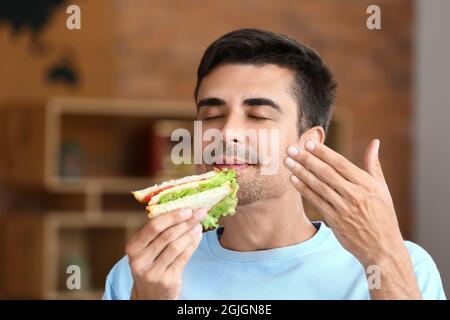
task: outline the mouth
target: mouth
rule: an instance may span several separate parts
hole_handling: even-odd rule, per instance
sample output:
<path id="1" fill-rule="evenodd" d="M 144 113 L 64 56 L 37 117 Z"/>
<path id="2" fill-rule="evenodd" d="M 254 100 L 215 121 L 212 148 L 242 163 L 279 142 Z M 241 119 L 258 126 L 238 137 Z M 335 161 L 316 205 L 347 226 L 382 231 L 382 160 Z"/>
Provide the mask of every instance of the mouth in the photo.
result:
<path id="1" fill-rule="evenodd" d="M 222 159 L 224 160 L 220 161 L 222 163 L 213 162 L 213 166 L 218 169 L 234 169 L 237 171 L 242 170 L 253 165 L 254 164 L 249 163 L 246 161 L 242 159 Z"/>

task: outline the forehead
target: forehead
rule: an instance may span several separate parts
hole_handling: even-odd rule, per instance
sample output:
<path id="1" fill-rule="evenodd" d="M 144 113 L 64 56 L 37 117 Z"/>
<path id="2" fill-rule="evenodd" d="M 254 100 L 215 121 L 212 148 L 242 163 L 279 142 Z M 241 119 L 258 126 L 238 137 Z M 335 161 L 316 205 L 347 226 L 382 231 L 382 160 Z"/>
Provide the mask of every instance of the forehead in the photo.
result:
<path id="1" fill-rule="evenodd" d="M 229 101 L 235 99 L 251 98 L 257 96 L 265 97 L 273 99 L 281 103 L 289 101 L 293 102 L 294 98 L 291 93 L 291 89 L 293 78 L 293 74 L 289 69 L 280 67 L 273 64 L 258 66 L 246 64 L 226 64 L 215 68 L 202 80 L 198 94 L 198 100 L 208 97 L 216 97 Z"/>

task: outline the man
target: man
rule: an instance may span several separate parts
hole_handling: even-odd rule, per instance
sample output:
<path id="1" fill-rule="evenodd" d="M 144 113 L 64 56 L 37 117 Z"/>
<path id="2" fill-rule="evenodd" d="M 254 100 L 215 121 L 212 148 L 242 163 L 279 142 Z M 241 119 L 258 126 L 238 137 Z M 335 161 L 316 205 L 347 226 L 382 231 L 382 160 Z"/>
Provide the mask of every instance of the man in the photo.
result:
<path id="1" fill-rule="evenodd" d="M 238 150 L 238 158 L 247 160 L 250 152 L 241 150 L 243 145 L 254 151 L 254 147 L 241 130 L 256 129 L 278 130 L 277 146 L 268 142 L 268 150 L 280 149 L 276 159 L 282 164 L 274 175 L 262 175 L 260 169 L 270 164 L 264 161 L 234 165 L 197 165 L 200 173 L 216 167 L 230 166 L 236 168 L 239 186 L 237 214 L 222 218 L 222 228 L 202 234 L 199 223 L 206 214 L 205 210 L 181 210 L 151 219 L 129 242 L 126 256 L 113 267 L 106 281 L 104 299 L 387 299 L 445 299 L 439 273 L 431 257 L 419 246 L 403 240 L 398 225 L 392 200 L 378 158 L 379 140 L 371 141 L 365 153 L 364 170 L 359 168 L 323 144 L 331 114 L 336 85 L 329 70 L 314 51 L 283 35 L 255 29 L 244 29 L 229 33 L 214 42 L 206 51 L 200 63 L 195 94 L 198 120 L 202 120 L 203 130 L 214 128 L 221 131 L 226 144 Z M 323 216 L 328 225 L 320 222 L 312 223 L 306 218 L 302 203 L 302 197 L 308 200 Z"/>

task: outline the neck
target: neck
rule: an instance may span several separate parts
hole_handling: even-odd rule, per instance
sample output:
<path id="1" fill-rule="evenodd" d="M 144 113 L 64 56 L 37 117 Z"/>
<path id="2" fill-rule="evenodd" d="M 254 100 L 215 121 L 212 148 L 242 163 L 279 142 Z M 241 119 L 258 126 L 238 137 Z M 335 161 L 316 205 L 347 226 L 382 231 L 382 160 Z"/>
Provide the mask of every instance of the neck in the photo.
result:
<path id="1" fill-rule="evenodd" d="M 222 222 L 224 230 L 220 240 L 221 245 L 225 248 L 237 251 L 253 251 L 270 249 L 283 247 L 301 243 L 312 237 L 317 231 L 313 224 L 307 219 L 299 193 L 291 188 L 291 189 L 279 197 L 275 198 L 263 199 L 251 204 L 237 207 L 235 215 L 224 217 Z"/>

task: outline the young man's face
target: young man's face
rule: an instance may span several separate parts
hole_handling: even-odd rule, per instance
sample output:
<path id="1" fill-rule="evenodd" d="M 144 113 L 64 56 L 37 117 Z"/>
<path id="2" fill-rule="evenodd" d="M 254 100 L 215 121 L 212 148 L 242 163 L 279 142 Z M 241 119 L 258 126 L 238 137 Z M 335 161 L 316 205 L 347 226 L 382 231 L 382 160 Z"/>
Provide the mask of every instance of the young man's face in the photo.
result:
<path id="1" fill-rule="evenodd" d="M 227 148 L 224 152 L 224 163 L 235 162 L 245 160 L 245 164 L 232 165 L 222 164 L 209 165 L 205 164 L 198 165 L 197 169 L 200 173 L 212 170 L 214 166 L 219 168 L 232 167 L 236 169 L 240 187 L 238 195 L 240 205 L 248 204 L 263 198 L 275 197 L 284 193 L 290 185 L 288 179 L 290 173 L 282 164 L 287 146 L 298 141 L 298 130 L 297 121 L 298 117 L 297 102 L 292 93 L 293 74 L 290 70 L 271 64 L 263 66 L 228 64 L 217 67 L 201 81 L 197 101 L 198 109 L 197 118 L 202 121 L 202 132 L 212 128 L 220 130 Z M 203 150 L 211 142 L 203 140 Z M 258 164 L 249 159 L 251 156 L 258 158 Z M 231 160 L 228 151 L 234 150 L 234 156 Z M 251 139 L 250 131 L 257 134 Z"/>

